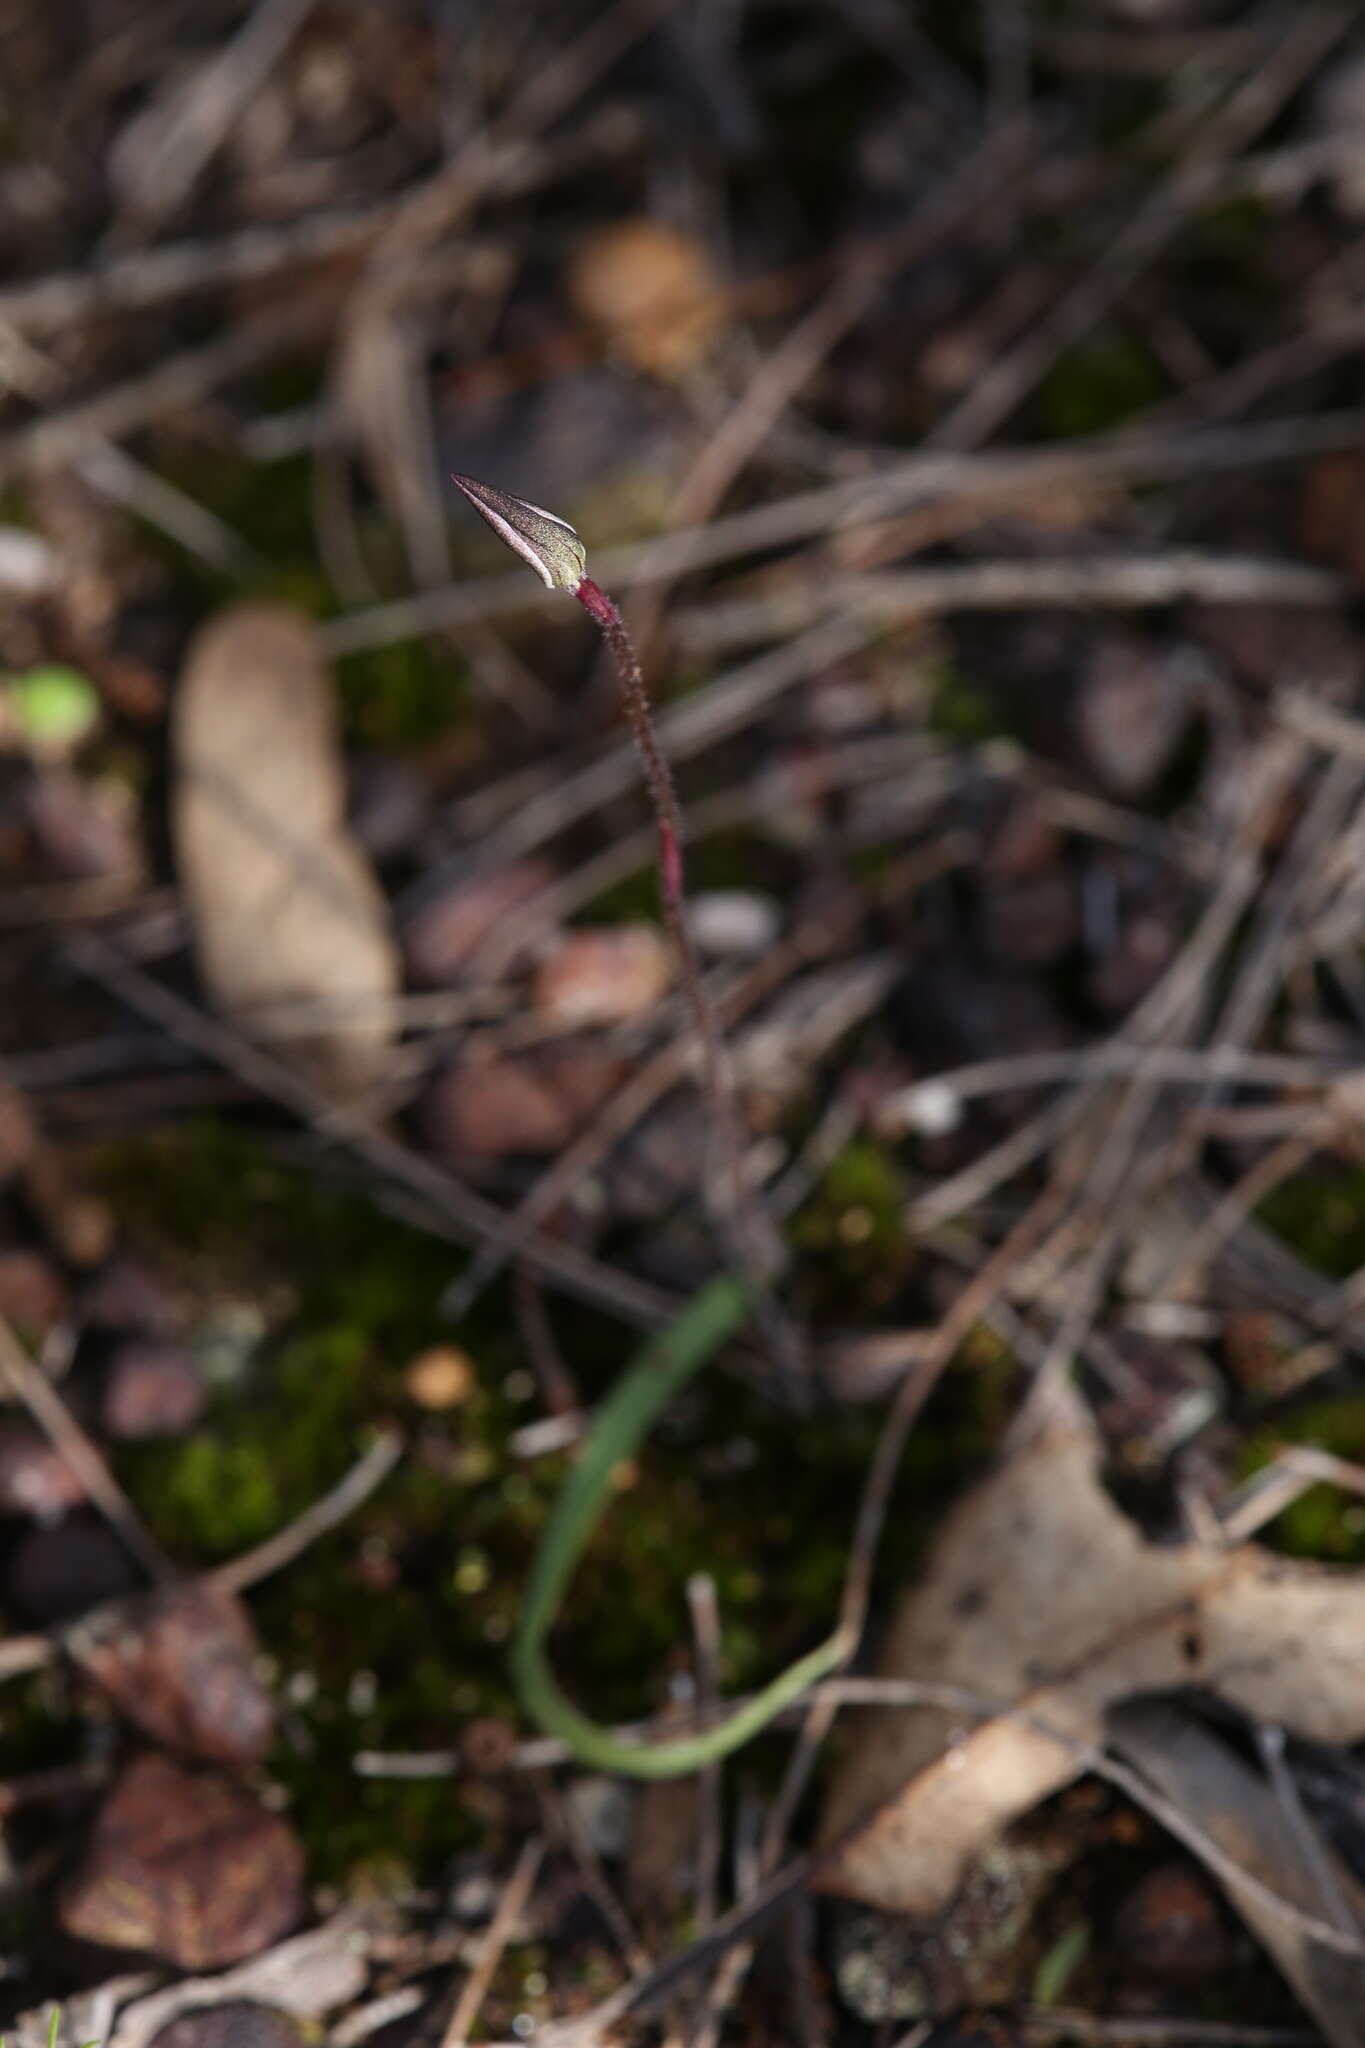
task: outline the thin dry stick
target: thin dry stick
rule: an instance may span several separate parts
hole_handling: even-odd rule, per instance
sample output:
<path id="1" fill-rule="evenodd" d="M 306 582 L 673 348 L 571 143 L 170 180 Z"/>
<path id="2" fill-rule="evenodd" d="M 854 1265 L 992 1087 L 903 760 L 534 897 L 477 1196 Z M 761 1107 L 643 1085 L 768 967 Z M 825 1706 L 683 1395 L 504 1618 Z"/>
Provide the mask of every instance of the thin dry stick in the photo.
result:
<path id="1" fill-rule="evenodd" d="M 1082 1767 L 1116 1786 L 1203 1861 L 1226 1884 L 1249 1894 L 1282 1921 L 1335 1951 L 1357 1957 L 1364 1953 L 1359 1935 L 1345 1933 L 1292 1903 L 1246 1870 L 1139 1772 L 1018 1704 L 994 1702 L 967 1689 L 910 1682 L 834 1680 L 820 1689 L 848 1700 L 919 1705 L 932 1701 L 987 1720 L 1002 1715 L 1056 1743 Z M 841 1852 L 842 1842 L 833 1842 L 816 1856 L 797 1857 L 725 1916 L 709 1934 L 664 1962 L 628 2001 L 627 2010 L 645 2012 L 673 1994 L 679 1983 L 741 1937 L 750 1934 Z"/>
<path id="2" fill-rule="evenodd" d="M 751 554 L 879 521 L 946 498 L 995 500 L 1004 492 L 1021 497 L 1065 483 L 1122 480 L 1134 484 L 1192 475 L 1203 477 L 1283 464 L 1299 466 L 1316 456 L 1358 447 L 1365 438 L 1365 412 L 1348 411 L 1178 432 L 1129 429 L 1047 449 L 1010 447 L 983 454 L 920 451 L 873 474 L 817 488 L 652 539 L 603 551 L 598 563 L 613 588 L 633 587 L 739 559 Z M 439 628 L 526 611 L 531 604 L 522 579 L 511 576 L 465 582 L 343 614 L 320 628 L 324 648 L 332 657 L 413 638 Z"/>
<path id="3" fill-rule="evenodd" d="M 256 97 L 314 4 L 314 0 L 260 0 L 236 33 L 200 69 L 159 122 L 156 134 L 140 133 L 135 159 L 124 164 L 124 193 L 136 214 L 138 226 L 146 233 L 187 198 L 200 175 L 230 133 L 247 103 Z"/>
<path id="4" fill-rule="evenodd" d="M 869 246 L 860 246 L 814 305 L 787 332 L 778 346 L 763 355 L 750 381 L 701 450 L 673 494 L 667 517 L 669 527 L 704 524 L 789 406 L 897 273 L 935 248 L 997 190 L 1005 174 L 1020 175 L 1024 154 L 1037 143 L 1035 123 L 1023 118 L 994 133 L 944 180 L 906 224 Z M 648 650 L 667 603 L 670 585 L 665 580 L 631 614 L 637 643 Z"/>
<path id="5" fill-rule="evenodd" d="M 502 1229 L 480 1249 L 470 1266 L 445 1296 L 448 1314 L 463 1315 L 509 1259 L 519 1255 L 541 1227 L 599 1165 L 605 1156 L 684 1075 L 693 1055 L 689 1043 L 678 1040 L 666 1045 L 631 1077 L 578 1139 L 572 1141 L 536 1182 L 520 1205 L 506 1219 Z M 865 898 L 857 891 L 800 929 L 753 968 L 743 981 L 726 992 L 718 1008 L 720 1025 L 733 1024 L 801 966 L 827 952 L 864 909 Z"/>
<path id="6" fill-rule="evenodd" d="M 861 1638 L 869 1602 L 872 1570 L 894 1483 L 909 1433 L 947 1364 L 972 1325 L 985 1314 L 1050 1221 L 1058 1198 L 1049 1190 L 1025 1214 L 952 1305 L 905 1380 L 887 1412 L 865 1481 L 846 1570 L 839 1624 L 851 1658 Z M 766 1823 L 760 1852 L 758 1897 L 774 1879 L 798 1808 L 822 1748 L 848 1695 L 838 1679 L 815 1688 Z M 752 1940 L 730 1952 L 713 1987 L 709 2008 L 713 2027 L 718 2031 L 718 2018 L 738 1994 L 755 1952 Z"/>
<path id="7" fill-rule="evenodd" d="M 548 1417 L 555 1420 L 582 1419 L 582 1402 L 576 1383 L 557 1342 L 540 1279 L 523 1265 L 519 1265 L 513 1281 L 513 1306 L 519 1333 L 530 1361 Z M 461 1313 L 447 1295 L 442 1302 L 443 1311 L 454 1320 Z"/>
<path id="8" fill-rule="evenodd" d="M 295 302 L 234 328 L 206 343 L 183 350 L 149 369 L 90 397 L 16 427 L 0 438 L 0 480 L 22 469 L 53 469 L 81 458 L 94 443 L 118 439 L 175 410 L 195 405 L 209 392 L 234 379 L 319 325 L 324 314 L 321 290 L 314 299 Z"/>
<path id="9" fill-rule="evenodd" d="M 1358 1920 L 1346 1898 L 1323 1837 L 1310 1819 L 1296 1781 L 1285 1760 L 1286 1736 L 1284 1727 L 1257 1721 L 1254 1726 L 1257 1751 L 1305 1867 L 1311 1878 L 1326 1916 L 1339 1931 L 1348 1935 L 1358 1932 Z"/>
<path id="10" fill-rule="evenodd" d="M 1053 1177 L 1069 1212 L 1044 1249 L 1038 1265 L 1043 1273 L 1057 1273 L 1079 1239 L 1090 1243 L 1027 1402 L 1011 1429 L 1015 1440 L 1035 1427 L 1088 1331 L 1124 1234 L 1135 1194 L 1150 1192 L 1151 1179 L 1131 1170 L 1137 1146 L 1161 1095 L 1161 1081 L 1140 1069 L 1124 1089 L 1117 1109 L 1110 1107 L 1104 1083 L 1096 1083 L 1087 1105 L 1084 1089 L 1077 1100 L 1092 1110 L 1098 1142 L 1093 1159 L 1072 1187 Z M 1239 815 L 1220 884 L 1185 947 L 1128 1023 L 1129 1036 L 1169 1042 L 1191 1035 L 1209 1003 L 1209 973 L 1255 891 L 1260 875 L 1260 832 L 1273 804 L 1291 785 L 1301 763 L 1301 748 L 1272 737 L 1261 749 L 1239 794 Z"/>
<path id="11" fill-rule="evenodd" d="M 998 559 L 877 573 L 827 576 L 818 582 L 784 583 L 769 595 L 713 601 L 684 610 L 677 620 L 679 639 L 690 652 L 719 653 L 803 629 L 835 607 L 857 617 L 883 622 L 956 612 L 1034 608 L 1143 610 L 1189 600 L 1210 604 L 1279 603 L 1312 609 L 1341 603 L 1346 586 L 1342 576 L 1289 559 L 1178 546 L 1160 551 L 1077 555 L 1075 559 Z"/>
<path id="12" fill-rule="evenodd" d="M 403 1447 L 397 1432 L 385 1432 L 340 1481 L 292 1523 L 251 1550 L 206 1574 L 208 1584 L 238 1594 L 290 1563 L 362 1505 L 392 1469 Z M 46 1667 L 56 1659 L 59 1643 L 50 1636 L 8 1637 L 0 1646 L 0 1680 Z"/>
<path id="13" fill-rule="evenodd" d="M 652 1959 L 637 1934 L 624 1907 L 606 1877 L 598 1852 L 573 1804 L 563 1796 L 549 1771 L 535 1774 L 535 1790 L 545 1812 L 549 1836 L 561 1839 L 575 1862 L 586 1889 L 615 1942 L 632 1977 L 642 1979 L 652 1967 Z"/>
<path id="14" fill-rule="evenodd" d="M 7 1381 L 15 1397 L 27 1408 L 135 1560 L 153 1579 L 165 1582 L 176 1575 L 172 1563 L 148 1531 L 94 1443 L 70 1412 L 46 1375 L 28 1355 L 7 1319 L 0 1315 L 0 1377 Z"/>
<path id="15" fill-rule="evenodd" d="M 1233 1490 L 1217 1506 L 1217 1522 L 1221 1539 L 1232 1546 L 1246 1541 L 1316 1485 L 1325 1483 L 1365 1497 L 1365 1468 L 1307 1446 L 1286 1446 L 1263 1468 Z"/>
<path id="16" fill-rule="evenodd" d="M 1351 26 L 1355 12 L 1347 7 L 1303 7 L 1295 11 L 1277 50 L 1257 62 L 1198 136 L 1186 157 L 1112 238 L 1100 261 L 1084 273 L 1012 350 L 997 361 L 930 439 L 930 446 L 960 448 L 978 445 L 1031 393 L 1060 354 L 1083 337 L 1101 319 L 1177 232 L 1192 210 L 1216 191 L 1228 159 L 1246 147 Z"/>
<path id="17" fill-rule="evenodd" d="M 1158 1292 L 1164 1300 L 1179 1301 L 1191 1297 L 1211 1260 L 1273 1190 L 1302 1169 L 1331 1136 L 1332 1119 L 1310 1113 L 1306 1123 L 1300 1111 L 1298 1127 L 1260 1158 L 1227 1190 L 1183 1246 L 1178 1259 L 1162 1279 Z"/>
<path id="18" fill-rule="evenodd" d="M 352 1514 L 365 1502 L 394 1468 L 404 1450 L 403 1440 L 396 1430 L 384 1431 L 343 1478 L 285 1528 L 209 1575 L 216 1585 L 235 1594 L 284 1568 Z"/>
<path id="19" fill-rule="evenodd" d="M 472 2028 L 517 1922 L 531 1894 L 544 1854 L 544 1842 L 537 1837 L 524 1843 L 511 1876 L 504 1889 L 493 1918 L 485 1932 L 480 1948 L 442 2038 L 441 2048 L 465 2048 Z"/>
<path id="20" fill-rule="evenodd" d="M 1304 2028 L 1264 2026 L 1181 2017 L 1143 2018 L 1098 2016 L 1071 2008 L 1060 2007 L 1046 2010 L 1031 2008 L 1020 2014 L 1019 2023 L 1030 2038 L 1046 2042 L 1075 2041 L 1135 2048 L 1320 2048 L 1321 2035 Z"/>
<path id="21" fill-rule="evenodd" d="M 698 1791 L 699 1803 L 695 1889 L 695 1921 L 702 1932 L 715 1920 L 722 1848 L 721 1765 L 713 1761 L 699 1773 Z M 689 1575 L 686 1591 L 692 1623 L 699 1726 L 714 1712 L 719 1696 L 719 1669 L 721 1641 L 719 1610 L 714 1580 L 706 1573 Z"/>
<path id="22" fill-rule="evenodd" d="M 297 276 L 305 268 L 341 257 L 388 225 L 398 203 L 392 196 L 363 207 L 322 211 L 281 223 L 247 227 L 216 238 L 194 238 L 95 259 L 78 270 L 58 271 L 12 284 L 0 291 L 0 319 L 33 331 L 77 330 L 102 315 L 135 311 L 207 289 L 247 283 L 284 270 Z"/>
<path id="23" fill-rule="evenodd" d="M 403 1206 L 411 1215 L 419 1204 L 424 1227 L 448 1235 L 461 1244 L 477 1244 L 499 1231 L 503 1214 L 434 1163 L 375 1126 L 367 1117 L 339 1108 L 301 1075 L 222 1020 L 211 1018 L 183 997 L 150 978 L 115 945 L 93 932 L 72 935 L 65 948 L 70 962 L 179 1040 L 302 1120 L 322 1138 L 350 1147 L 372 1170 L 393 1184 L 395 1201 L 402 1191 L 418 1199 Z M 523 1255 L 550 1279 L 634 1322 L 651 1328 L 666 1320 L 675 1302 L 663 1292 L 611 1270 L 567 1245 L 537 1237 Z"/>
<path id="24" fill-rule="evenodd" d="M 1190 1821 L 1181 1808 L 1150 1784 L 1140 1772 L 1099 1751 L 1087 1751 L 1085 1745 L 1076 1744 L 1076 1752 L 1084 1755 L 1086 1768 L 1117 1787 L 1190 1850 L 1233 1892 L 1241 1891 L 1286 1924 L 1321 1945 L 1358 1961 L 1365 1956 L 1365 1944 L 1357 1932 L 1343 1933 L 1328 1922 L 1298 1907 L 1244 1868 L 1195 1822 Z M 1055 1739 L 1060 1739 L 1056 1730 L 1043 1729 Z"/>

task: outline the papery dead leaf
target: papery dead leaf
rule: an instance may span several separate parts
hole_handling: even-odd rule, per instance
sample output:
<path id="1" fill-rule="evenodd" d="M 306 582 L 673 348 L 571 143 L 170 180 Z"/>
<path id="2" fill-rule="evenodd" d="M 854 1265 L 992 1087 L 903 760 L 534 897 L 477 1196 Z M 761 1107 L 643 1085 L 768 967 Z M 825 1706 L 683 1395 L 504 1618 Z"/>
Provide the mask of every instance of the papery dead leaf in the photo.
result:
<path id="1" fill-rule="evenodd" d="M 257 1643 L 248 1615 L 237 1597 L 203 1581 L 161 1588 L 124 1603 L 104 1607 L 80 1619 L 65 1633 L 64 1646 L 73 1663 L 99 1685 L 112 1704 L 143 1732 L 190 1755 L 234 1765 L 259 1761 L 267 1752 L 275 1730 L 272 1702 L 255 1669 Z"/>
<path id="2" fill-rule="evenodd" d="M 895 1911 L 930 1917 L 947 1906 L 972 1860 L 1006 1825 L 1084 1772 L 1086 1751 L 1100 1745 L 1105 1709 L 1135 1695 L 1195 1685 L 1312 1739 L 1343 1743 L 1365 1737 L 1365 1573 L 1288 1562 L 1252 1545 L 1221 1553 L 1194 1543 L 1164 1547 L 1148 1542 L 1110 1500 L 1099 1479 L 1100 1442 L 1080 1399 L 1068 1391 L 1034 1441 L 991 1476 L 947 1518 L 923 1582 L 904 1599 L 887 1638 L 880 1675 L 957 1687 L 1013 1710 L 972 1726 L 969 1715 L 938 1708 L 878 1709 L 858 1714 L 831 1788 L 821 1832 L 833 1849 L 819 1876 L 823 1887 Z"/>
<path id="3" fill-rule="evenodd" d="M 1144 1701 L 1118 1709 L 1107 1729 L 1115 1745 L 1237 1867 L 1300 1912 L 1336 1924 L 1336 1932 L 1365 1935 L 1365 1889 L 1335 1857 L 1326 1839 L 1313 1837 L 1307 1815 L 1289 1812 L 1271 1784 L 1210 1728 L 1169 1702 Z M 1263 1894 L 1225 1879 L 1229 1897 L 1335 2048 L 1365 2048 L 1365 2005 L 1361 2000 L 1362 1961 L 1323 1942 L 1270 1905 Z"/>
<path id="4" fill-rule="evenodd" d="M 126 1764 L 99 1809 L 84 1852 L 62 1892 L 57 1909 L 62 1927 L 77 1939 L 152 1953 L 190 1971 L 223 1968 L 264 1950 L 294 1928 L 305 1911 L 304 1855 L 298 1838 L 284 1817 L 271 1812 L 238 1782 L 224 1774 L 188 1770 L 164 1756 L 145 1752 Z"/>
<path id="5" fill-rule="evenodd" d="M 400 982 L 398 958 L 380 889 L 344 821 L 344 776 L 333 693 L 311 621 L 284 606 L 251 604 L 230 608 L 202 631 L 191 648 L 179 692 L 174 729 L 174 827 L 181 879 L 193 923 L 201 973 L 216 1003 L 242 1025 L 342 1094 L 366 1086 L 381 1072 L 395 1027 L 392 999 Z M 317 1015 L 301 1033 L 299 1006 L 317 1006 Z"/>
<path id="6" fill-rule="evenodd" d="M 145 2048 L 159 2030 L 182 2014 L 229 2000 L 257 2000 L 302 2020 L 313 2021 L 357 1998 L 367 1982 L 365 1911 L 350 1907 L 323 1924 L 287 1940 L 231 1970 L 215 1976 L 181 1979 L 125 2006 L 119 2014 L 108 2048 Z M 90 2029 L 79 2027 L 73 2016 L 72 2024 L 82 2038 Z"/>

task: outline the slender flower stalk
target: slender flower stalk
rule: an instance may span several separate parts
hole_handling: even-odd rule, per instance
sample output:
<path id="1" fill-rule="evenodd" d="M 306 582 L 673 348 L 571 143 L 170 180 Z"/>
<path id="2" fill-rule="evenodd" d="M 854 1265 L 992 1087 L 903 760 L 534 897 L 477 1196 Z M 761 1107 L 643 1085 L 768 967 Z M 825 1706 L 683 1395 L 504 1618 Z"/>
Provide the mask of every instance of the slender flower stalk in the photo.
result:
<path id="1" fill-rule="evenodd" d="M 623 707 L 642 766 L 656 821 L 661 909 L 702 1057 L 702 1080 L 729 1183 L 729 1205 L 743 1260 L 765 1299 L 776 1247 L 770 1227 L 756 1206 L 745 1166 L 733 1077 L 686 918 L 682 820 L 670 772 L 657 737 L 642 671 L 623 618 L 613 600 L 586 574 L 586 552 L 574 529 L 559 517 L 466 476 L 451 478 L 499 536 L 539 574 L 547 587 L 572 593 L 600 629 L 616 668 Z"/>

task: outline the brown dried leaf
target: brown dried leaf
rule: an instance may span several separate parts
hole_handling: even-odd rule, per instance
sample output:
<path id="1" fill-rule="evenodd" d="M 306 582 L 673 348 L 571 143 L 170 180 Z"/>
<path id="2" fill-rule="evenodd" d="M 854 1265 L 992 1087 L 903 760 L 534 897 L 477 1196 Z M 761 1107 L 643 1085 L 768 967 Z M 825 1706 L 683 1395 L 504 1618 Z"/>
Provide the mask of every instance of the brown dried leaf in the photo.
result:
<path id="1" fill-rule="evenodd" d="M 1260 1885 L 1308 1915 L 1334 1923 L 1339 1933 L 1365 1933 L 1365 1889 L 1314 1831 L 1306 1815 L 1289 1810 L 1276 1788 L 1213 1730 L 1167 1702 L 1140 1701 L 1117 1710 L 1107 1730 L 1118 1748 L 1221 1852 Z M 1229 1881 L 1228 1896 L 1335 2048 L 1365 2048 L 1365 2006 L 1361 2005 L 1361 1960 L 1331 1947 L 1271 1908 L 1263 1894 Z"/>
<path id="2" fill-rule="evenodd" d="M 60 1923 L 70 1935 L 107 1946 L 150 1952 L 188 1970 L 214 1969 L 237 1962 L 267 1947 L 296 1924 L 304 1909 L 303 1853 L 291 1827 L 231 1780 L 216 1774 L 191 1771 L 163 1756 L 147 1753 L 129 1762 L 102 1806 L 82 1862 L 60 1900 Z"/>
<path id="3" fill-rule="evenodd" d="M 1100 1744 L 1105 1710 L 1134 1695 L 1196 1684 L 1257 1715 L 1324 1742 L 1354 1741 L 1365 1735 L 1365 1575 L 1284 1561 L 1251 1545 L 1222 1553 L 1196 1544 L 1162 1547 L 1148 1542 L 1111 1501 L 1100 1483 L 1098 1437 L 1078 1396 L 1065 1394 L 1034 1441 L 975 1490 L 946 1521 L 924 1582 L 904 1598 L 880 1662 L 883 1676 L 948 1684 L 1014 1707 L 1027 1720 L 1002 1714 L 970 1728 L 958 1712 L 935 1708 L 885 1709 L 860 1715 L 830 1790 L 823 1837 L 839 1844 L 821 1879 L 828 1889 L 897 1911 L 929 1917 L 947 1906 L 971 1862 L 1008 1824 L 1082 1773 L 1085 1749 Z"/>
<path id="4" fill-rule="evenodd" d="M 311 621 L 283 606 L 250 604 L 228 609 L 203 630 L 192 645 L 179 691 L 174 728 L 175 788 L 173 821 L 182 882 L 193 922 L 201 971 L 218 1006 L 340 1093 L 370 1084 L 382 1070 L 395 1029 L 392 1002 L 399 980 L 398 958 L 378 884 L 344 821 L 344 776 L 333 693 Z M 329 1012 L 300 1037 L 286 1006 L 320 1005 Z"/>
<path id="5" fill-rule="evenodd" d="M 253 1669 L 257 1642 L 245 1610 L 237 1599 L 205 1582 L 155 1592 L 119 1606 L 106 1608 L 74 1625 L 66 1636 L 66 1651 L 134 1725 L 155 1739 L 211 1761 L 236 1764 L 258 1761 L 270 1747 L 274 1724 L 272 1702 Z"/>
<path id="6" fill-rule="evenodd" d="M 205 2009 L 215 2014 L 228 2002 L 235 2010 L 269 2008 L 273 2013 L 311 2022 L 356 2000 L 367 1984 L 368 1920 L 362 1911 L 348 1908 L 329 1921 L 290 1938 L 224 1974 L 180 1979 L 121 2008 L 108 2048 L 145 2048 L 173 2022 Z M 81 2023 L 77 2001 L 67 2010 L 73 2038 L 85 2038 L 94 2028 Z M 317 2041 L 321 2030 L 310 2025 L 304 2038 Z M 46 2010 L 39 2039 L 46 2041 Z"/>

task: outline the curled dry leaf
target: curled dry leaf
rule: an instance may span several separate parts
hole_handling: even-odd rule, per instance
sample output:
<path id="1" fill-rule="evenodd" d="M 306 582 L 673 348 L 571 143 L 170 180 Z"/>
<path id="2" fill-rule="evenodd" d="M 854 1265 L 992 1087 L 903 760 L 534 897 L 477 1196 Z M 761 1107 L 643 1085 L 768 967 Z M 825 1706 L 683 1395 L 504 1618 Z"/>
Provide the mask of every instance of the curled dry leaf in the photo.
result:
<path id="1" fill-rule="evenodd" d="M 1193 1685 L 1312 1739 L 1341 1744 L 1365 1737 L 1365 1574 L 1288 1562 L 1252 1545 L 1230 1550 L 1150 1543 L 1114 1505 L 1100 1483 L 1100 1441 L 1079 1397 L 1065 1392 L 1037 1437 L 971 1494 L 946 1521 L 923 1583 L 905 1598 L 890 1628 L 881 1675 L 957 1687 L 1012 1709 L 974 1725 L 962 1712 L 925 1706 L 859 1712 L 822 1817 L 824 1839 L 835 1846 L 821 1877 L 826 1888 L 894 1911 L 930 1917 L 948 1905 L 973 1860 L 1013 1821 L 1085 1771 L 1085 1751 L 1102 1743 L 1105 1711 L 1136 1695 Z"/>
<path id="2" fill-rule="evenodd" d="M 155 1739 L 211 1761 L 234 1764 L 258 1762 L 269 1748 L 275 1727 L 272 1703 L 254 1668 L 258 1645 L 246 1610 L 234 1596 L 206 1582 L 162 1589 L 87 1616 L 67 1630 L 66 1652 L 133 1724 Z"/>
<path id="3" fill-rule="evenodd" d="M 181 878 L 193 924 L 201 972 L 217 1005 L 337 1093 L 354 1092 L 377 1079 L 395 1030 L 393 1002 L 399 979 L 398 958 L 378 884 L 344 822 L 344 774 L 333 692 L 311 621 L 284 606 L 250 604 L 228 609 L 203 630 L 191 647 L 179 692 L 174 727 L 174 828 Z"/>
<path id="4" fill-rule="evenodd" d="M 158 1754 L 143 1754 L 127 1764 L 100 1809 L 85 1855 L 62 1895 L 58 1912 L 65 1931 L 82 1940 L 154 1954 L 190 1971 L 220 1968 L 266 1949 L 296 1925 L 305 1907 L 303 1853 L 292 1828 L 231 1779 L 217 1774 L 190 1771 Z"/>

